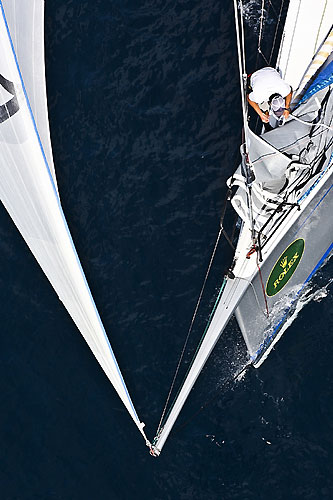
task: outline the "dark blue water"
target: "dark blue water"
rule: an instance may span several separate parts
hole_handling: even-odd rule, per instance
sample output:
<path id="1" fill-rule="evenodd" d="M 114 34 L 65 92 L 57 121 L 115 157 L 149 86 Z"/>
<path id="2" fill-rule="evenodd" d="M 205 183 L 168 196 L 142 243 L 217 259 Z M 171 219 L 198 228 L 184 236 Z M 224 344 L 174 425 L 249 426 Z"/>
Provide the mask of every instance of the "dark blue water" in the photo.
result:
<path id="1" fill-rule="evenodd" d="M 76 2 L 72 0 L 54 0 L 46 4 L 46 54 L 51 133 L 61 199 L 76 246 L 101 315 L 141 419 L 145 422 L 148 436 L 153 438 L 178 358 L 188 328 L 218 230 L 227 177 L 231 175 L 237 162 L 241 123 L 232 1 L 164 0 Z M 173 499 L 328 499 L 333 497 L 333 421 L 333 354 L 331 348 L 333 296 L 310 302 L 301 312 L 259 371 L 249 371 L 241 383 L 223 384 L 244 362 L 244 351 L 236 324 L 232 323 L 207 365 L 159 459 L 150 458 L 141 436 L 4 210 L 0 210 L 1 293 L 0 428 L 0 500 Z M 197 338 L 203 329 L 231 252 L 222 242 L 193 335 Z M 312 287 L 324 288 L 332 273 L 332 261 L 318 274 Z M 255 54 L 256 25 L 253 17 L 249 29 L 249 50 Z M 182 427 L 207 400 L 214 400 L 187 425 Z M 266 48 L 272 43 L 267 35 Z"/>

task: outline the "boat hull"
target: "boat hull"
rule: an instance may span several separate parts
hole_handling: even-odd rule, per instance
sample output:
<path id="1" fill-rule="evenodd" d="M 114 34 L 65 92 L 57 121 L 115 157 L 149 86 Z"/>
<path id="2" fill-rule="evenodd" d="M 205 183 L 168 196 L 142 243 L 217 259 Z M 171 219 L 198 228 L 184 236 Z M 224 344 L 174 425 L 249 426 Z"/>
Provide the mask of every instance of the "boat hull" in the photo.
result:
<path id="1" fill-rule="evenodd" d="M 332 249 L 333 225 L 332 211 L 333 203 L 333 177 L 332 172 L 323 183 L 306 207 L 301 211 L 297 219 L 290 228 L 260 265 L 260 272 L 255 273 L 235 312 L 236 317 L 248 349 L 252 361 L 255 366 L 259 366 L 277 339 L 285 321 L 291 313 L 298 298 L 312 276 L 329 255 Z"/>

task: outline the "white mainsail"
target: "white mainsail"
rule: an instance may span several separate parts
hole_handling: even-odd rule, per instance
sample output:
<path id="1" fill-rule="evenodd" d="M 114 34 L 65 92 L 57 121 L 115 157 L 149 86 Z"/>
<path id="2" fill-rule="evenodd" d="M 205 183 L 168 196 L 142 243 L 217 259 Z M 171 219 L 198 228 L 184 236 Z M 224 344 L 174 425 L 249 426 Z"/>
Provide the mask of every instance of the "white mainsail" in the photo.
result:
<path id="1" fill-rule="evenodd" d="M 143 429 L 128 392 L 94 302 L 74 246 L 61 206 L 56 184 L 48 124 L 45 85 L 43 45 L 44 0 L 0 0 L 0 48 L 1 52 L 0 67 L 0 199 L 50 282 L 69 313 L 145 439 Z"/>

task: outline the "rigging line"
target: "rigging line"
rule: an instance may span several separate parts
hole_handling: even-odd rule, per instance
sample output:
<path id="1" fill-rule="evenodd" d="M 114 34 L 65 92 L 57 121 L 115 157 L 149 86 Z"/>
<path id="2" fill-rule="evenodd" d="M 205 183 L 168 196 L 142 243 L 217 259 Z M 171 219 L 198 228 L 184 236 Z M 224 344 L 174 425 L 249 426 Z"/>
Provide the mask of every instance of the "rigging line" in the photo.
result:
<path id="1" fill-rule="evenodd" d="M 258 40 L 258 51 L 260 52 L 261 41 L 262 39 L 263 28 L 264 12 L 264 8 L 265 0 L 262 0 L 261 12 L 260 21 L 259 35 Z"/>
<path id="2" fill-rule="evenodd" d="M 183 359 L 188 342 L 198 310 L 202 297 L 207 280 L 208 276 L 210 272 L 217 248 L 223 229 L 222 225 L 221 225 L 215 244 L 208 267 L 204 280 L 195 309 L 185 341 L 178 362 L 171 385 L 169 391 L 164 408 L 162 414 L 158 427 L 157 432 L 158 433 L 162 425 L 168 404 L 172 393 L 179 370 L 182 360 Z"/>
<path id="3" fill-rule="evenodd" d="M 235 381 L 240 377 L 247 371 L 247 369 L 253 366 L 252 362 L 247 362 L 244 367 L 238 372 L 229 380 L 224 381 L 220 387 L 219 388 L 219 392 L 212 398 L 208 400 L 187 420 L 181 425 L 174 430 L 174 435 L 178 433 L 183 429 L 191 422 L 192 422 L 194 418 L 210 404 L 216 400 L 219 396 L 222 389 L 223 388 L 229 383 L 231 384 L 231 383 Z"/>
<path id="4" fill-rule="evenodd" d="M 267 318 L 269 318 L 269 311 L 268 306 L 265 289 L 262 276 L 261 269 L 259 263 L 259 253 L 257 249 L 256 256 L 256 262 L 258 269 L 261 285 L 264 298 L 267 315 Z"/>
<path id="5" fill-rule="evenodd" d="M 258 51 L 260 55 L 261 55 L 268 66 L 269 66 L 269 63 L 266 57 L 262 51 L 261 52 L 261 48 L 258 47 Z"/>
<path id="6" fill-rule="evenodd" d="M 290 114 L 293 118 L 303 124 L 310 126 L 320 126 L 333 131 L 333 127 L 327 125 L 322 123 L 315 123 L 309 122 L 302 120 L 294 115 L 295 114 Z"/>
<path id="7" fill-rule="evenodd" d="M 265 246 L 271 238 L 283 223 L 290 213 L 293 208 L 295 207 L 289 207 L 291 208 L 287 211 L 282 213 L 280 217 L 274 223 L 270 233 L 267 238 L 263 243 L 263 246 Z M 324 174 L 330 167 L 329 164 L 325 169 L 319 176 L 312 186 L 310 186 L 309 190 L 300 198 L 297 200 L 297 204 L 300 204 L 302 201 L 319 181 Z M 277 214 L 276 210 L 269 218 L 261 229 L 260 231 L 261 231 L 265 228 L 268 223 L 272 222 L 273 217 Z M 313 161 L 320 157 L 318 156 L 323 156 L 324 152 L 323 154 L 317 156 Z M 325 151 L 329 149 L 330 145 L 329 145 Z M 333 152 L 331 157 L 332 158 L 333 156 Z M 328 162 L 330 163 L 331 158 Z"/>
<path id="8" fill-rule="evenodd" d="M 245 281 L 248 283 L 252 290 L 256 301 L 257 302 L 258 310 L 262 313 L 264 317 L 268 317 L 267 316 L 265 312 L 262 308 L 256 291 L 254 286 L 252 282 L 248 279 L 243 277 L 237 276 L 234 277 L 237 278 L 237 279 Z"/>
<path id="9" fill-rule="evenodd" d="M 264 12 L 265 0 L 262 0 L 261 13 L 260 20 L 260 24 L 258 40 L 258 45 L 257 49 L 259 54 L 262 55 L 262 56 L 268 66 L 269 64 L 269 63 L 262 51 L 261 48 L 261 44 L 263 32 L 264 22 Z"/>
<path id="10" fill-rule="evenodd" d="M 196 350 L 193 356 L 186 373 L 184 377 L 181 385 L 178 390 L 173 402 L 167 414 L 166 419 L 169 415 L 178 397 L 182 387 L 191 369 L 198 352 L 203 342 L 214 315 L 217 307 L 219 303 L 224 289 L 227 282 L 227 278 L 225 275 L 216 300 L 213 308 L 209 316 L 209 318 L 204 331 L 202 335 Z M 156 435 L 158 436 L 160 430 L 159 428 Z"/>
<path id="11" fill-rule="evenodd" d="M 243 7 L 242 0 L 240 0 L 241 22 L 239 22 L 239 18 L 237 0 L 234 0 L 234 10 L 235 22 L 237 45 L 239 69 L 240 84 L 241 90 L 242 109 L 245 144 L 245 154 L 247 157 L 247 163 L 246 168 L 250 169 L 251 162 L 248 156 L 248 146 L 249 142 L 248 133 L 248 114 L 247 110 L 246 87 L 247 77 L 245 65 L 245 50 L 242 46 L 242 41 L 244 38 L 243 11 Z M 252 237 L 253 241 L 255 240 L 254 231 L 254 225 L 252 203 L 251 185 L 247 180 L 248 205 L 250 216 Z M 240 26 L 242 30 L 240 34 Z"/>
<path id="12" fill-rule="evenodd" d="M 252 166 L 254 164 L 259 165 L 257 164 L 265 160 L 265 158 L 269 157 L 271 158 L 277 155 L 285 155 L 285 153 L 291 150 L 297 145 L 301 145 L 308 142 L 308 135 L 304 135 L 304 136 L 285 146 L 279 150 L 277 150 L 271 153 L 264 154 L 252 162 Z M 306 124 L 310 126 L 317 126 L 321 125 L 330 129 L 333 129 L 327 125 L 318 123 L 316 124 L 309 122 L 303 122 Z M 316 137 L 325 133 L 322 131 L 317 133 Z M 262 139 L 266 142 L 267 142 L 263 137 Z M 294 119 L 295 117 L 294 116 L 290 114 Z M 270 143 L 268 143 L 268 144 L 273 147 Z"/>
<path id="13" fill-rule="evenodd" d="M 245 143 L 248 144 L 247 129 L 246 130 L 247 118 L 247 108 L 245 96 L 246 94 L 246 90 L 245 81 L 247 81 L 247 77 L 244 64 L 245 60 L 244 56 L 244 52 L 242 51 L 241 40 L 244 36 L 240 34 L 239 19 L 238 11 L 237 0 L 234 0 L 234 10 L 235 22 L 237 45 L 238 57 L 239 73 L 241 93 L 242 110 L 243 118 L 245 139 Z M 240 1 L 241 9 L 241 15 L 243 12 L 243 8 L 242 1 Z"/>
<path id="14" fill-rule="evenodd" d="M 278 15 L 271 1 L 272 0 L 268 0 L 268 2 L 272 8 L 273 11 L 276 17 L 277 19 L 278 17 Z"/>
<path id="15" fill-rule="evenodd" d="M 318 28 L 316 40 L 315 42 L 314 53 L 315 55 L 316 51 L 319 36 L 321 28 L 325 13 L 327 5 L 327 0 L 326 0 L 325 4 L 321 18 L 319 29 Z"/>
<path id="16" fill-rule="evenodd" d="M 222 230 L 223 234 L 226 239 L 226 240 L 232 249 L 233 250 L 235 250 L 235 248 L 232 242 L 232 240 L 228 235 L 224 228 L 222 228 Z"/>
<path id="17" fill-rule="evenodd" d="M 284 0 L 282 0 L 282 1 L 281 5 L 278 19 L 276 27 L 274 36 L 272 49 L 270 55 L 269 62 L 269 66 L 271 63 L 271 62 L 273 55 L 274 50 L 277 36 L 278 29 L 281 21 L 282 11 L 284 3 Z"/>
<path id="18" fill-rule="evenodd" d="M 244 81 L 245 76 L 246 72 L 245 49 L 245 44 L 244 25 L 244 15 L 243 17 L 244 10 L 242 0 L 240 0 L 240 5 L 241 13 L 240 17 L 241 27 L 241 35 L 242 53 L 242 57 L 243 77 L 243 81 L 244 91 L 246 88 L 247 78 L 247 74 L 246 77 L 246 81 Z"/>

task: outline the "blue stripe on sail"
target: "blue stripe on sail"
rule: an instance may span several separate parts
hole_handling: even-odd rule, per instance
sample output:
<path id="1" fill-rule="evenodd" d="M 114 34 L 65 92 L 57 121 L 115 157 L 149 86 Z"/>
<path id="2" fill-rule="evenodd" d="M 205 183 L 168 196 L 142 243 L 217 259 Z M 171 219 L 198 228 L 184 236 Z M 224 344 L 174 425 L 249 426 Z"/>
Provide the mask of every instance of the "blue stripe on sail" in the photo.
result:
<path id="1" fill-rule="evenodd" d="M 333 84 L 333 61 L 332 61 L 323 69 L 315 80 L 307 90 L 305 94 L 299 102 L 298 105 L 302 103 L 307 100 L 321 90 L 332 84 Z"/>
<path id="2" fill-rule="evenodd" d="M 44 150 L 37 128 L 28 97 L 19 65 L 10 33 L 3 6 L 2 0 L 0 0 L 0 5 L 7 32 L 14 57 L 15 61 L 19 74 L 24 93 L 27 103 L 30 114 L 32 118 L 33 124 L 38 140 L 43 157 L 45 163 L 50 177 L 51 179 L 53 188 L 58 199 L 58 194 L 54 182 L 46 157 Z"/>
<path id="3" fill-rule="evenodd" d="M 292 306 L 298 298 L 300 294 L 306 285 L 328 256 L 333 248 L 333 242 L 331 244 L 317 264 L 313 269 L 300 288 L 296 294 L 289 307 L 285 310 L 285 314 L 276 326 L 274 330 L 270 336 L 266 338 L 257 351 L 255 355 L 251 356 L 251 361 L 255 361 L 260 354 L 269 347 L 269 346 L 278 332 L 284 322 L 285 321 Z"/>
<path id="4" fill-rule="evenodd" d="M 19 74 L 27 105 L 42 154 L 44 161 L 58 204 L 61 215 L 76 259 L 93 306 L 100 325 L 114 362 L 116 368 L 131 407 L 138 422 L 140 421 L 132 402 L 117 362 L 98 312 L 89 287 L 73 242 L 62 208 L 58 194 L 46 157 L 40 137 L 37 128 L 26 90 L 13 43 L 10 33 L 9 27 L 6 18 L 2 1 L 0 0 L 0 6 L 3 18 L 12 50 L 16 65 Z"/>

